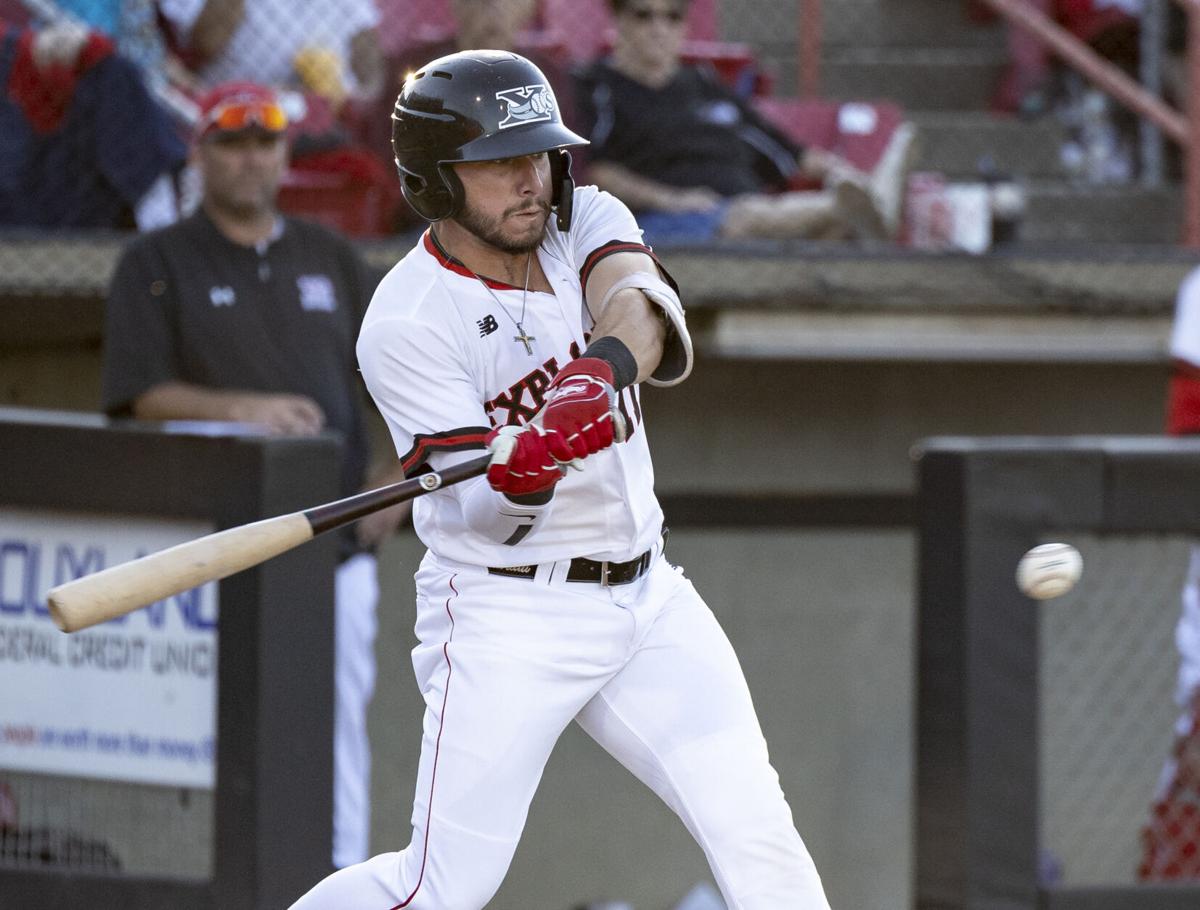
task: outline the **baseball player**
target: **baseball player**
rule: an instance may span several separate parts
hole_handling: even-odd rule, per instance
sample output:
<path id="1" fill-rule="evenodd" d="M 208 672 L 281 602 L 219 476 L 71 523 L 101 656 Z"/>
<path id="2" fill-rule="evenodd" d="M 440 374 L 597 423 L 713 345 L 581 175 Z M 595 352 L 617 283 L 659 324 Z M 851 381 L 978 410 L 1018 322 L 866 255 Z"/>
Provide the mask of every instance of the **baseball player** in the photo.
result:
<path id="1" fill-rule="evenodd" d="M 496 51 L 468 51 L 436 59 L 406 81 L 393 114 L 393 144 L 405 197 L 432 226 L 379 285 L 364 321 L 357 347 L 361 369 L 409 474 L 493 453 L 487 475 L 418 499 L 413 522 L 428 551 L 417 573 L 415 674 L 426 705 L 409 847 L 342 870 L 323 880 L 293 906 L 302 910 L 472 910 L 486 906 L 505 877 L 545 763 L 564 728 L 574 720 L 676 811 L 704 851 L 727 905 L 735 910 L 828 910 L 820 877 L 793 823 L 735 655 L 713 615 L 680 570 L 664 559 L 664 532 L 639 397 L 639 382 L 676 385 L 691 371 L 691 347 L 678 294 L 622 202 L 591 187 L 573 188 L 566 149 L 587 143 L 562 125 L 553 93 L 541 71 L 519 55 Z"/>

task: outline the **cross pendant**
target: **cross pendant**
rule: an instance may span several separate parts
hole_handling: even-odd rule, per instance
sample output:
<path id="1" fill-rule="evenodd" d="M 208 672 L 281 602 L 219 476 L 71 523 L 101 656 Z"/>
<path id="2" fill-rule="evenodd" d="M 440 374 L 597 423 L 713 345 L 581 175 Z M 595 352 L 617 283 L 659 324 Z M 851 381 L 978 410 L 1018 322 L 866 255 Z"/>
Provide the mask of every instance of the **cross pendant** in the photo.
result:
<path id="1" fill-rule="evenodd" d="M 536 336 L 528 336 L 525 331 L 522 325 L 518 321 L 517 326 L 520 333 L 519 335 L 513 337 L 513 340 L 523 343 L 528 355 L 533 356 L 533 351 L 530 342 L 536 340 Z"/>

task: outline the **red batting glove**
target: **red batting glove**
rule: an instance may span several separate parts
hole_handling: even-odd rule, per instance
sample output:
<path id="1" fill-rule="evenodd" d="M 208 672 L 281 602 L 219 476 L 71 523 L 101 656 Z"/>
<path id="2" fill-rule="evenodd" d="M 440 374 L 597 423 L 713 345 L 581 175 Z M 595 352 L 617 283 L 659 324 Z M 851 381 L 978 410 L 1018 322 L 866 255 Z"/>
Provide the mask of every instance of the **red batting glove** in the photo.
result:
<path id="1" fill-rule="evenodd" d="M 548 388 L 544 406 L 533 422 L 552 435 L 551 454 L 560 462 L 586 457 L 626 438 L 625 422 L 617 406 L 617 396 L 613 386 L 613 369 L 605 360 L 584 356 L 573 361 L 558 373 Z"/>
<path id="2" fill-rule="evenodd" d="M 531 424 L 523 428 L 509 426 L 493 429 L 484 439 L 492 455 L 487 474 L 488 481 L 493 489 L 511 496 L 520 496 L 544 491 L 554 486 L 563 476 L 563 469 L 556 461 L 551 452 L 551 441 L 553 434 L 548 434 L 540 427 Z"/>

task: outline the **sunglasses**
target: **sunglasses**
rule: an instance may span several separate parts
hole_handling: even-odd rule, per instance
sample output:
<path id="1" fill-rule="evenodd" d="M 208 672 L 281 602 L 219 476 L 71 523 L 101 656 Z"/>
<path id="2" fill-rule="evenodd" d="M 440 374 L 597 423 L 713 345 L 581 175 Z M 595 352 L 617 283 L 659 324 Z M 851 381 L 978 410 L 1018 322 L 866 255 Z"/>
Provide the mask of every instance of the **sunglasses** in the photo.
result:
<path id="1" fill-rule="evenodd" d="M 274 102 L 258 100 L 242 100 L 232 99 L 217 106 L 203 119 L 200 130 L 201 134 L 216 130 L 227 132 L 239 131 L 257 125 L 270 132 L 282 132 L 287 128 L 288 118 L 281 106 Z"/>
<path id="2" fill-rule="evenodd" d="M 659 18 L 672 24 L 680 24 L 685 19 L 685 14 L 680 10 L 657 10 L 646 8 L 630 8 L 629 14 L 640 23 L 647 23 Z"/>

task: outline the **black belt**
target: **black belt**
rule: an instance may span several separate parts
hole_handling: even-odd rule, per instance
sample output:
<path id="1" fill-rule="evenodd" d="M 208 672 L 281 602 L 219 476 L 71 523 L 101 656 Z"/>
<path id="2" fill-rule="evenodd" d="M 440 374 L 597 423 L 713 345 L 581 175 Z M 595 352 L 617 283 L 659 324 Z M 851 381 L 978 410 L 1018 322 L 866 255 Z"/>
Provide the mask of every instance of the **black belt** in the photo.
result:
<path id="1" fill-rule="evenodd" d="M 622 585 L 634 582 L 646 573 L 652 561 L 653 548 L 626 562 L 597 561 L 582 557 L 572 558 L 565 578 L 569 582 L 597 583 L 606 586 Z M 494 575 L 534 580 L 538 566 L 534 565 L 511 567 L 489 567 L 488 572 Z M 664 528 L 664 546 L 667 532 Z"/>

